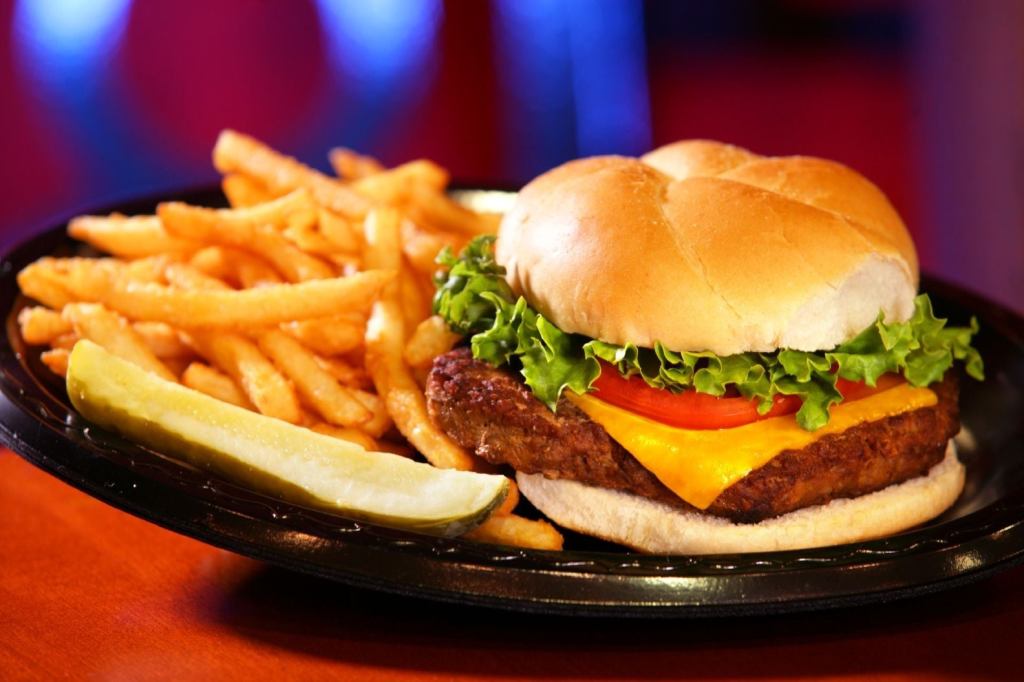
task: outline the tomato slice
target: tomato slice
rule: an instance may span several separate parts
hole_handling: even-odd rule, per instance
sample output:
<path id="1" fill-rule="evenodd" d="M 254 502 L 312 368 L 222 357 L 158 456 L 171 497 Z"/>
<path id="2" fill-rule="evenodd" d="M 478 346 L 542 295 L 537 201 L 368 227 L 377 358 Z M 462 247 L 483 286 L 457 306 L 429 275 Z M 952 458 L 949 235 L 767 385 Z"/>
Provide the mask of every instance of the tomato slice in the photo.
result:
<path id="1" fill-rule="evenodd" d="M 849 401 L 856 400 L 893 387 L 905 381 L 903 377 L 898 374 L 892 373 L 887 373 L 879 377 L 874 388 L 869 386 L 863 382 L 859 382 L 848 380 L 841 378 L 837 379 L 837 388 L 843 396 L 845 401 Z"/>
<path id="2" fill-rule="evenodd" d="M 802 406 L 799 396 L 776 395 L 771 409 L 765 415 L 757 414 L 757 401 L 741 397 L 717 397 L 690 389 L 679 393 L 651 387 L 639 376 L 624 377 L 612 366 L 602 362 L 602 371 L 594 385 L 597 390 L 596 397 L 608 403 L 671 426 L 692 429 L 719 429 L 735 427 L 774 417 L 795 413 Z M 873 389 L 862 382 L 837 379 L 837 387 L 846 400 L 856 400 L 904 381 L 898 374 L 888 374 L 881 377 Z"/>

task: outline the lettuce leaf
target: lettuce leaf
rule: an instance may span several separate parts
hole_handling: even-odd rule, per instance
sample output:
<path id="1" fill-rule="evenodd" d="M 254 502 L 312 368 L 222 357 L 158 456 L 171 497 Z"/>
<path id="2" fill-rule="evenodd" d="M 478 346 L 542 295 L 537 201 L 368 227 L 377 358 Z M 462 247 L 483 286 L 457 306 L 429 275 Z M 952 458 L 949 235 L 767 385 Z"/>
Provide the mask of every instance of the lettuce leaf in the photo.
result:
<path id="1" fill-rule="evenodd" d="M 472 240 L 456 258 L 449 247 L 445 247 L 437 257 L 437 263 L 443 267 L 435 276 L 436 293 L 434 300 L 434 311 L 444 310 L 443 315 L 454 332 L 462 334 L 472 334 L 494 326 L 497 308 L 496 300 L 512 301 L 513 297 L 511 289 L 504 279 L 504 269 L 495 262 L 493 248 L 494 236 L 486 236 Z M 493 300 L 486 297 L 487 293 L 495 294 Z"/>
<path id="2" fill-rule="evenodd" d="M 925 386 L 941 379 L 955 361 L 963 361 L 967 374 L 981 381 L 984 377 L 982 358 L 970 341 L 980 328 L 973 317 L 969 327 L 946 327 L 946 319 L 936 318 L 927 295 L 917 296 L 913 316 L 906 322 L 885 323 L 882 315 L 857 336 L 830 351 L 812 352 L 784 349 L 771 353 L 744 353 L 723 357 L 713 353 L 672 351 L 659 342 L 652 348 L 615 344 L 566 333 L 529 306 L 524 297 L 515 297 L 504 278 L 505 270 L 494 261 L 493 236 L 475 238 L 457 257 L 448 248 L 438 256 L 437 290 L 433 302 L 434 312 L 443 317 L 454 331 L 469 336 L 473 355 L 496 366 L 507 364 L 517 367 L 534 394 L 553 411 L 564 389 L 581 394 L 589 391 L 601 371 L 600 360 L 614 366 L 624 376 L 639 375 L 650 386 L 675 392 L 691 389 L 719 397 L 731 390 L 756 401 L 762 415 L 771 408 L 775 394 L 800 396 L 802 404 L 795 417 L 802 427 L 813 431 L 829 422 L 829 408 L 843 399 L 835 384 L 840 377 L 874 386 L 882 374 L 899 371 L 913 386 Z"/>

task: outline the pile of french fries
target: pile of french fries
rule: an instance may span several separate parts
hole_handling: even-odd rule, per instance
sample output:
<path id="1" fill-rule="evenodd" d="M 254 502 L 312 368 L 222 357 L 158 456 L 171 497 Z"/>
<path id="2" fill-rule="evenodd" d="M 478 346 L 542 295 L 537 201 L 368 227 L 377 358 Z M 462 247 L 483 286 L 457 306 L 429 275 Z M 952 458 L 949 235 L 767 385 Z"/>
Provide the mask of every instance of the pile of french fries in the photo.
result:
<path id="1" fill-rule="evenodd" d="M 69 351 L 83 337 L 158 375 L 230 403 L 375 450 L 413 457 L 419 453 L 435 467 L 486 470 L 490 467 L 459 446 L 428 419 L 423 385 L 432 360 L 460 341 L 439 318 L 430 315 L 436 254 L 446 245 L 458 249 L 475 235 L 495 232 L 501 216 L 471 211 L 447 198 L 448 172 L 425 159 L 386 169 L 375 159 L 344 149 L 331 150 L 330 159 L 338 177 L 327 176 L 244 135 L 226 130 L 218 138 L 213 155 L 230 208 L 218 209 L 171 202 L 160 204 L 154 216 L 80 216 L 69 223 L 69 235 L 107 253 L 108 257 L 43 258 L 25 268 L 17 278 L 24 294 L 39 303 L 20 311 L 20 331 L 27 344 L 47 346 L 40 359 L 55 373 L 66 374 Z M 513 515 L 519 497 L 514 488 L 506 503 L 469 536 L 481 542 L 547 549 L 561 549 L 562 538 L 550 524 Z"/>

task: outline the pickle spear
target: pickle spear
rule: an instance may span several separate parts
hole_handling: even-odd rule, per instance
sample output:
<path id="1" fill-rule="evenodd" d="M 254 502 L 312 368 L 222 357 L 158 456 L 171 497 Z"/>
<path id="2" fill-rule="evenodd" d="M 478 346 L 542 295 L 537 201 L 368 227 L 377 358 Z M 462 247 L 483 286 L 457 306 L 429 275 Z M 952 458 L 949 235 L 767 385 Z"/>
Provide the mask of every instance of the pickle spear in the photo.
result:
<path id="1" fill-rule="evenodd" d="M 506 477 L 437 468 L 388 453 L 370 452 L 355 445 L 240 408 L 161 378 L 115 356 L 87 339 L 77 342 L 69 358 L 67 388 L 72 404 L 87 420 L 155 450 L 213 470 L 229 478 L 279 498 L 387 526 L 446 536 L 460 535 L 485 520 L 507 495 L 509 486 Z"/>

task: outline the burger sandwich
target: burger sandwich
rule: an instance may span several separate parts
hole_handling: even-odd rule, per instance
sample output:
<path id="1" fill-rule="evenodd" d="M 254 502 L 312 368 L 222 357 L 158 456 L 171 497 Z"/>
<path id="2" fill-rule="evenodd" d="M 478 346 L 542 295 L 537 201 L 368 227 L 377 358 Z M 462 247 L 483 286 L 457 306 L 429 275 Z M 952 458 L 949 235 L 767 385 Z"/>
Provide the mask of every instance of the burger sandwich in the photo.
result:
<path id="1" fill-rule="evenodd" d="M 550 519 L 568 528 L 648 552 L 688 554 L 782 550 L 839 544 L 892 534 L 930 520 L 951 506 L 962 490 L 965 473 L 950 439 L 959 431 L 957 362 L 973 378 L 982 379 L 982 359 L 970 343 L 978 324 L 953 328 L 935 316 L 927 295 L 917 295 L 919 261 L 902 221 L 879 188 L 839 163 L 808 157 L 763 157 L 728 144 L 684 140 L 637 158 L 609 156 L 572 161 L 528 183 L 503 221 L 498 238 L 479 237 L 458 254 L 441 254 L 434 308 L 469 344 L 437 358 L 427 380 L 429 414 L 455 441 L 489 462 L 514 468 L 521 492 Z"/>

